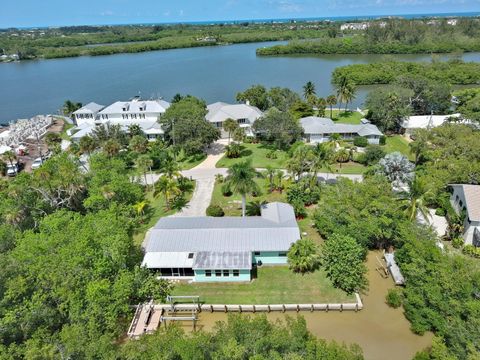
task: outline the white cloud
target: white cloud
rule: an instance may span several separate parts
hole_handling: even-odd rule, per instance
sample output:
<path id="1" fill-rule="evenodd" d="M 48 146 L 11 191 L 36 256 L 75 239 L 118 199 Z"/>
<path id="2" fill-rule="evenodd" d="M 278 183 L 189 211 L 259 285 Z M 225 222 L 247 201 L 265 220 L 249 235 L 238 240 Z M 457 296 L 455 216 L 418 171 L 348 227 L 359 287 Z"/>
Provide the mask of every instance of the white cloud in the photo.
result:
<path id="1" fill-rule="evenodd" d="M 111 10 L 107 10 L 102 12 L 99 14 L 102 16 L 113 16 L 114 14 L 115 13 Z"/>

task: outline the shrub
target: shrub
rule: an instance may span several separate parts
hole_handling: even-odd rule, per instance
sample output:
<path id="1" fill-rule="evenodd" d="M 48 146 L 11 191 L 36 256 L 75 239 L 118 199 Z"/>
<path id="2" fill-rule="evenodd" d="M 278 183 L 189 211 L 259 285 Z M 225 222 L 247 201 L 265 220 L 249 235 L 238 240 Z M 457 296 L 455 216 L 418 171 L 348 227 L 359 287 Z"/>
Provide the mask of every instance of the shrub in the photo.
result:
<path id="1" fill-rule="evenodd" d="M 445 209 L 444 209 L 440 207 L 435 210 L 435 215 L 440 216 L 445 216 L 446 214 L 446 213 Z"/>
<path id="2" fill-rule="evenodd" d="M 385 145 L 386 143 L 386 137 L 387 136 L 384 135 L 380 136 L 379 143 L 379 145 Z"/>
<path id="3" fill-rule="evenodd" d="M 355 156 L 354 154 L 353 161 L 364 165 L 368 164 L 367 163 L 367 159 L 365 153 L 357 153 Z"/>
<path id="4" fill-rule="evenodd" d="M 229 183 L 226 183 L 222 185 L 221 190 L 223 196 L 228 197 L 232 195 L 232 193 L 231 188 Z"/>
<path id="5" fill-rule="evenodd" d="M 320 258 L 318 246 L 310 239 L 301 239 L 296 242 L 292 244 L 287 254 L 289 267 L 292 271 L 301 273 L 312 272 L 319 268 L 320 262 Z"/>
<path id="6" fill-rule="evenodd" d="M 277 159 L 277 154 L 275 150 L 273 150 L 269 151 L 266 155 L 266 158 L 271 159 Z"/>
<path id="7" fill-rule="evenodd" d="M 380 146 L 376 145 L 370 145 L 366 147 L 365 154 L 365 163 L 368 165 L 377 164 L 380 159 L 384 158 L 385 154 L 385 152 Z"/>
<path id="8" fill-rule="evenodd" d="M 401 306 L 403 301 L 402 294 L 400 289 L 389 289 L 387 294 L 386 297 L 386 302 L 389 306 L 393 308 L 397 308 Z"/>
<path id="9" fill-rule="evenodd" d="M 293 206 L 296 218 L 298 219 L 302 219 L 306 217 L 307 216 L 307 212 L 305 208 L 305 206 L 301 200 L 297 199 L 291 205 Z"/>
<path id="10" fill-rule="evenodd" d="M 216 205 L 210 205 L 206 210 L 206 214 L 207 216 L 218 217 L 222 217 L 225 215 L 223 210 L 220 206 Z"/>
<path id="11" fill-rule="evenodd" d="M 236 143 L 231 143 L 230 145 L 226 146 L 226 154 L 227 158 L 236 158 L 240 157 L 242 149 L 242 147 L 240 144 Z"/>
<path id="12" fill-rule="evenodd" d="M 480 258 L 480 248 L 474 246 L 470 244 L 464 246 L 463 251 L 462 249 L 463 254 L 473 257 L 478 258 Z"/>
<path id="13" fill-rule="evenodd" d="M 455 237 L 452 241 L 452 246 L 457 249 L 461 248 L 464 244 L 464 239 L 461 237 Z"/>
<path id="14" fill-rule="evenodd" d="M 366 147 L 368 145 L 368 141 L 367 138 L 360 136 L 356 136 L 354 139 L 353 143 L 355 146 L 362 147 Z"/>
<path id="15" fill-rule="evenodd" d="M 243 142 L 249 144 L 253 143 L 255 139 L 252 137 L 245 137 L 243 140 Z"/>
<path id="16" fill-rule="evenodd" d="M 1 161 L 0 162 L 0 174 L 1 176 L 5 176 L 6 175 L 7 165 L 5 162 Z"/>

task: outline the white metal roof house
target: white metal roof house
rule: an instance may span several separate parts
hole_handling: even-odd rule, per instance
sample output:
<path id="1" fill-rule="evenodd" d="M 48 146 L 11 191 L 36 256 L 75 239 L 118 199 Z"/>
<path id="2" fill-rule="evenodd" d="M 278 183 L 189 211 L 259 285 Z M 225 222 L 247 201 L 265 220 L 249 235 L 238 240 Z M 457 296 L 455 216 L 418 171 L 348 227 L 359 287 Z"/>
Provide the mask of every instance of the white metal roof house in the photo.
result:
<path id="1" fill-rule="evenodd" d="M 463 236 L 465 240 L 465 244 L 472 244 L 476 246 L 480 246 L 480 185 L 460 184 L 450 184 L 450 186 L 453 190 L 450 200 L 453 207 L 459 215 L 465 214 L 464 225 L 464 232 Z"/>
<path id="2" fill-rule="evenodd" d="M 331 119 L 312 116 L 301 118 L 300 123 L 304 131 L 304 135 L 306 143 L 320 143 L 329 141 L 332 134 L 339 134 L 344 140 L 353 140 L 354 137 L 359 136 L 367 138 L 369 144 L 379 144 L 380 138 L 383 134 L 375 125 L 369 123 L 355 124 L 334 123 Z"/>
<path id="3" fill-rule="evenodd" d="M 206 120 L 214 124 L 217 128 L 221 129 L 222 137 L 227 137 L 227 133 L 222 129 L 224 120 L 230 118 L 237 121 L 240 127 L 246 128 L 245 129 L 247 136 L 254 136 L 251 127 L 256 120 L 264 114 L 256 107 L 246 104 L 229 104 L 222 102 L 217 102 L 207 106 L 208 112 L 206 116 Z"/>
<path id="4" fill-rule="evenodd" d="M 160 219 L 153 229 L 149 233 L 142 266 L 156 270 L 164 277 L 174 277 L 192 279 L 199 282 L 204 281 L 250 281 L 252 268 L 258 263 L 269 264 L 286 264 L 287 260 L 286 256 L 291 244 L 300 239 L 300 234 L 293 209 L 289 204 L 274 202 L 263 206 L 261 216 L 246 217 L 168 217 Z"/>
<path id="5" fill-rule="evenodd" d="M 128 127 L 134 124 L 139 125 L 149 140 L 154 140 L 159 137 L 163 137 L 164 132 L 157 120 L 170 107 L 170 103 L 163 100 L 142 100 L 138 96 L 129 101 L 118 101 L 106 107 L 94 103 L 90 103 L 73 113 L 77 122 L 76 133 L 72 135 L 72 140 L 77 141 L 82 137 L 91 133 L 96 126 L 106 124 L 117 124 L 121 126 L 123 130 L 128 131 Z"/>
<path id="6" fill-rule="evenodd" d="M 100 105 L 94 102 L 90 102 L 79 109 L 72 113 L 73 120 L 74 120 L 77 126 L 81 126 L 83 124 L 87 124 L 94 125 L 96 119 L 99 112 L 106 106 Z"/>

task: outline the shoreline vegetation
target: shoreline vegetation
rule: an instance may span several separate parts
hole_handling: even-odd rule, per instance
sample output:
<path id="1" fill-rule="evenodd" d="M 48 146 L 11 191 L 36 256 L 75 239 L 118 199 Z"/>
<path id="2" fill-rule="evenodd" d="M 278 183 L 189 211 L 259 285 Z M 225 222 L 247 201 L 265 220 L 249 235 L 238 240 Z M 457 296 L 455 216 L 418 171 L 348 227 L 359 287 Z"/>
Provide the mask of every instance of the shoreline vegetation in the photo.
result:
<path id="1" fill-rule="evenodd" d="M 258 56 L 301 54 L 401 54 L 444 53 L 480 51 L 480 44 L 477 40 L 480 33 L 480 18 L 457 17 L 453 20 L 446 18 L 428 18 L 407 20 L 401 19 L 383 19 L 348 22 L 319 21 L 315 22 L 302 21 L 286 23 L 250 23 L 203 25 L 186 24 L 163 25 L 74 26 L 45 29 L 0 29 L 0 48 L 3 52 L 1 61 L 62 58 L 67 57 L 108 55 L 123 53 L 132 53 L 172 49 L 272 41 L 292 41 L 288 44 L 257 49 Z"/>
<path id="2" fill-rule="evenodd" d="M 389 61 L 364 64 L 355 64 L 339 67 L 334 70 L 332 74 L 332 82 L 335 83 L 341 79 L 346 78 L 358 85 L 366 85 L 389 84 L 397 80 L 399 75 L 406 76 L 421 76 L 433 81 L 439 81 L 455 85 L 475 85 L 480 84 L 480 63 L 470 62 L 467 63 L 457 59 L 444 62 L 438 61 L 433 61 L 429 63 L 394 61 Z"/>

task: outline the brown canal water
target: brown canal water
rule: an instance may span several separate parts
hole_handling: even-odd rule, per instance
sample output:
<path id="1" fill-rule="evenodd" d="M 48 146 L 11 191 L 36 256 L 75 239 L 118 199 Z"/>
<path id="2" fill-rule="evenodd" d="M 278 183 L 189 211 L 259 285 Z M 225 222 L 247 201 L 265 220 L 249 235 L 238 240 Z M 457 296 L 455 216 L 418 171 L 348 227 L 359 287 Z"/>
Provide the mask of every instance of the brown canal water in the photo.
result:
<path id="1" fill-rule="evenodd" d="M 419 351 L 430 345 L 433 336 L 430 332 L 422 336 L 415 335 L 410 329 L 410 324 L 403 314 L 403 309 L 392 309 L 384 302 L 388 289 L 395 287 L 391 278 L 383 279 L 375 269 L 378 265 L 375 256 L 381 257 L 380 253 L 370 252 L 367 259 L 369 286 L 368 293 L 361 296 L 365 307 L 357 313 L 348 311 L 340 312 L 336 311 L 324 312 L 302 312 L 298 314 L 306 319 L 308 329 L 317 337 L 349 344 L 356 343 L 362 347 L 365 359 L 374 360 L 381 359 L 398 360 L 411 359 Z M 227 313 L 208 313 L 204 312 L 200 314 L 197 329 L 211 330 L 217 321 L 227 321 Z M 295 312 L 277 313 L 272 313 L 266 315 L 270 320 L 283 319 L 287 316 L 297 316 Z M 190 323 L 183 325 L 188 332 L 192 328 Z"/>

